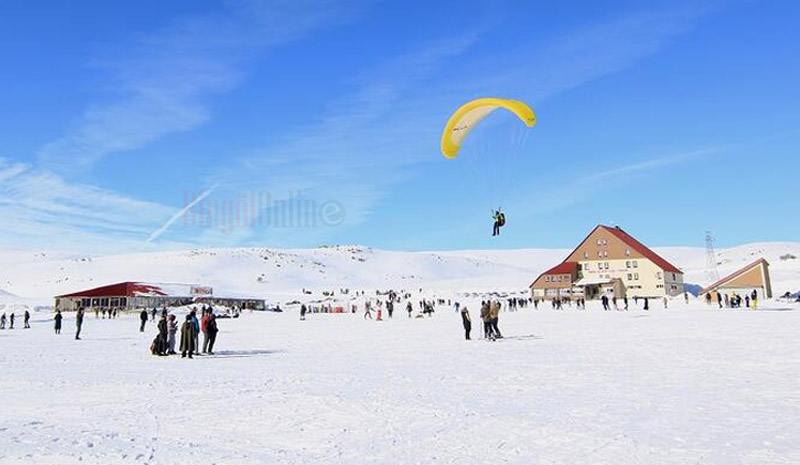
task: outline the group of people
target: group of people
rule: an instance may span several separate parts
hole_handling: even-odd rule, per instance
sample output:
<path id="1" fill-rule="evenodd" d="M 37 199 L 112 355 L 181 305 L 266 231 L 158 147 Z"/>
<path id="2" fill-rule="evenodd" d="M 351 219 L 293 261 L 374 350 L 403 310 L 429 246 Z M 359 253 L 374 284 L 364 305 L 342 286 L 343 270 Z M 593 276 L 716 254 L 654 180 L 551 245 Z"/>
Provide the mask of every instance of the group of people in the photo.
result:
<path id="1" fill-rule="evenodd" d="M 749 295 L 745 294 L 744 299 L 740 294 L 733 292 L 729 295 L 716 292 L 716 297 L 719 308 L 742 308 L 744 303 L 744 308 L 751 308 L 756 309 L 758 305 L 758 292 L 754 289 Z M 712 293 L 706 293 L 705 295 L 706 303 L 710 305 L 712 301 Z"/>
<path id="2" fill-rule="evenodd" d="M 484 338 L 490 340 L 495 340 L 503 337 L 498 326 L 499 318 L 499 314 L 501 306 L 499 301 L 495 300 L 481 301 L 480 317 L 483 324 Z M 470 340 L 471 320 L 466 306 L 461 309 L 462 321 L 464 324 L 466 340 Z"/>
<path id="3" fill-rule="evenodd" d="M 14 329 L 15 321 L 15 312 L 11 311 L 9 317 L 4 311 L 0 317 L 0 329 L 10 329 Z M 24 320 L 24 328 L 30 328 L 30 323 L 29 325 L 30 317 L 30 312 L 26 309 L 23 316 Z M 8 323 L 8 328 L 6 327 Z"/>
<path id="4" fill-rule="evenodd" d="M 113 318 L 117 318 L 119 314 L 122 310 L 116 307 L 109 308 L 103 307 L 95 307 L 94 309 L 95 317 L 99 319 L 102 314 L 102 318 L 105 319 L 107 314 L 109 319 Z"/>
<path id="5" fill-rule="evenodd" d="M 197 318 L 197 307 L 193 308 L 185 317 L 184 321 L 180 328 L 181 333 L 179 349 L 182 358 L 191 358 L 195 355 L 214 355 L 213 350 L 219 330 L 213 308 L 209 306 L 202 306 L 200 319 Z M 151 345 L 151 354 L 159 356 L 176 355 L 176 335 L 178 331 L 178 321 L 175 314 L 168 314 L 166 309 L 162 309 L 161 316 L 157 325 L 158 333 Z M 148 311 L 143 309 L 140 315 L 140 331 L 143 332 L 148 318 Z M 202 332 L 203 336 L 202 353 L 200 351 L 199 336 Z M 151 314 L 157 313 L 157 309 L 153 309 Z"/>

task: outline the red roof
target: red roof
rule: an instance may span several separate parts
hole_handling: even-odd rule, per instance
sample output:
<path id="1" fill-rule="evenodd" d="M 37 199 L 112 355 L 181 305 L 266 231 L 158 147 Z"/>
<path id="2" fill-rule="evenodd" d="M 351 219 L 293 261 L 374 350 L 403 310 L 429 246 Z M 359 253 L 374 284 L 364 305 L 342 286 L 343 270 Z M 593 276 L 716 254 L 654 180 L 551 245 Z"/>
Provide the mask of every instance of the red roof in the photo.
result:
<path id="1" fill-rule="evenodd" d="M 567 262 L 563 262 L 548 270 L 542 273 L 540 276 L 548 275 L 569 274 L 573 274 L 577 269 L 578 262 L 573 262 L 569 261 Z"/>
<path id="2" fill-rule="evenodd" d="M 123 282 L 99 287 L 64 295 L 56 297 L 98 297 L 121 296 L 133 297 L 139 295 L 166 296 L 169 294 L 163 290 L 160 285 L 154 284 L 149 284 L 138 282 Z"/>
<path id="3" fill-rule="evenodd" d="M 567 261 L 561 263 L 550 269 L 540 274 L 529 287 L 530 287 L 543 276 L 548 275 L 555 275 L 572 274 L 576 272 L 578 263 L 576 262 Z"/>
<path id="4" fill-rule="evenodd" d="M 669 272 L 682 274 L 683 272 L 679 269 L 664 259 L 647 247 L 618 227 L 601 226 L 600 227 L 613 235 L 654 263 L 663 270 Z"/>

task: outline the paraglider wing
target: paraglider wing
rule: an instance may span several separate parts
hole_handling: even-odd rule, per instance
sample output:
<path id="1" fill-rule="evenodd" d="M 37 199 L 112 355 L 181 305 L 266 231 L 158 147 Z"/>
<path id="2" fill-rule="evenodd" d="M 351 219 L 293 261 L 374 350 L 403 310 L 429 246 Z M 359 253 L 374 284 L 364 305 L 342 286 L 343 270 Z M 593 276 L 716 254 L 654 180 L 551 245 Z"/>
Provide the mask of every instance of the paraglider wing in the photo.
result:
<path id="1" fill-rule="evenodd" d="M 495 98 L 479 98 L 463 105 L 455 111 L 446 124 L 441 141 L 441 148 L 444 156 L 451 159 L 456 157 L 463 141 L 474 126 L 496 109 L 503 108 L 515 114 L 529 127 L 533 127 L 537 121 L 532 109 L 523 102 L 515 100 Z"/>

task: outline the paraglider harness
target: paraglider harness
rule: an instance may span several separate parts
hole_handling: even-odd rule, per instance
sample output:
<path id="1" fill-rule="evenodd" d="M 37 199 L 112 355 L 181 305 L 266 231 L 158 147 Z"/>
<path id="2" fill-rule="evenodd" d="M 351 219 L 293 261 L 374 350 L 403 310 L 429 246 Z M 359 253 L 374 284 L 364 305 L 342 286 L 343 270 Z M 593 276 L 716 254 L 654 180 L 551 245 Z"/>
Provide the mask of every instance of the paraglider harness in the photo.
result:
<path id="1" fill-rule="evenodd" d="M 496 217 L 496 221 L 500 227 L 504 226 L 506 222 L 505 214 L 503 212 L 499 212 L 499 213 Z"/>

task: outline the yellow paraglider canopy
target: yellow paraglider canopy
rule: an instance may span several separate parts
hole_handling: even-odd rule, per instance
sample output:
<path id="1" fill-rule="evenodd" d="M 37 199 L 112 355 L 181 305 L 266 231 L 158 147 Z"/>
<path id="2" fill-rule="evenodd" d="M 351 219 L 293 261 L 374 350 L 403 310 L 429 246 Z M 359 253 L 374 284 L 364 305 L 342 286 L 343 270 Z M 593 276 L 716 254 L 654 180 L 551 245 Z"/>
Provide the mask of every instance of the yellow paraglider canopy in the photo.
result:
<path id="1" fill-rule="evenodd" d="M 496 98 L 479 98 L 466 103 L 455 111 L 446 124 L 441 141 L 441 148 L 444 156 L 451 159 L 456 157 L 464 139 L 476 124 L 498 108 L 503 108 L 515 114 L 529 127 L 533 127 L 537 121 L 532 109 L 523 102 L 515 100 Z"/>

